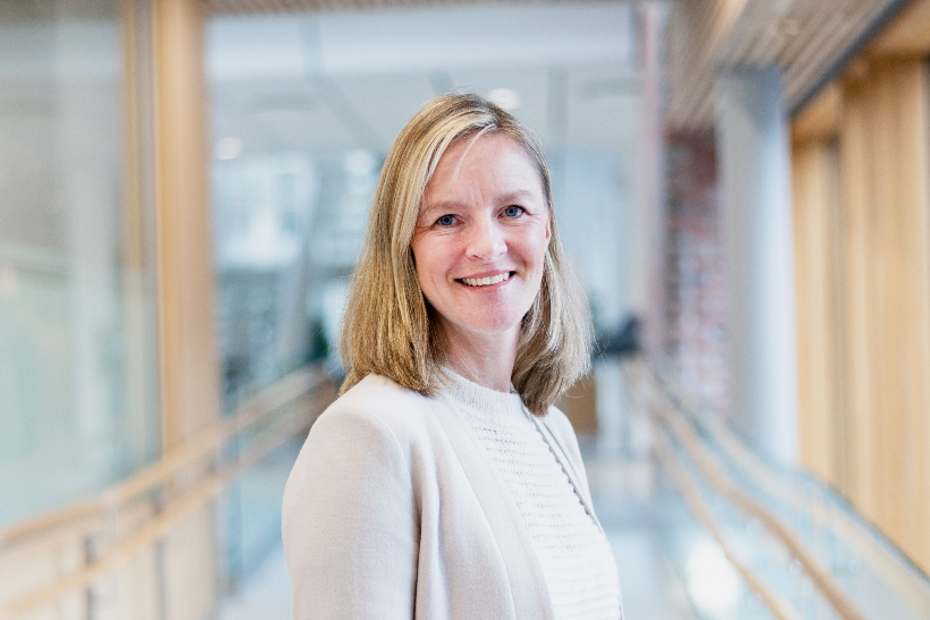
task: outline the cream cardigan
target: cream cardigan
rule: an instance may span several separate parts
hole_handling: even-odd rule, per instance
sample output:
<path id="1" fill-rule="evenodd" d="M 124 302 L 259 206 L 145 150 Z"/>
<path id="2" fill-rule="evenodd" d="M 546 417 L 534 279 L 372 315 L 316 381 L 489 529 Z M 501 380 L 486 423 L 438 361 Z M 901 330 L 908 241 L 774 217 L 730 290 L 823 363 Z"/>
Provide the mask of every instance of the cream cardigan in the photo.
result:
<path id="1" fill-rule="evenodd" d="M 490 460 L 452 405 L 443 398 L 426 398 L 381 376 L 368 376 L 339 399 L 315 422 L 286 485 L 283 508 L 284 549 L 291 579 L 293 620 L 325 619 L 516 619 L 552 620 L 553 614 L 542 570 L 516 506 Z M 539 425 L 591 514 L 590 496 L 578 447 L 570 424 L 562 413 L 553 407 Z"/>

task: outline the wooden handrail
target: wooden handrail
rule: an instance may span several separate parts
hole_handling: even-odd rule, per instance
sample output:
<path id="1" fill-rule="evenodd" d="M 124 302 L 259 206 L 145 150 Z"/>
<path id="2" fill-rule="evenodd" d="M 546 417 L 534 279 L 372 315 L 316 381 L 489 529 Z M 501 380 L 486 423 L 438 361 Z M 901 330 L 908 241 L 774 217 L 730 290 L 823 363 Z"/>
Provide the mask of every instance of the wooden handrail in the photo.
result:
<path id="1" fill-rule="evenodd" d="M 7 531 L 5 541 L 18 542 L 85 519 L 103 510 L 110 510 L 148 489 L 168 481 L 185 466 L 216 451 L 228 440 L 257 422 L 291 404 L 257 435 L 235 462 L 215 470 L 173 499 L 161 510 L 137 529 L 118 540 L 114 546 L 94 561 L 52 583 L 25 594 L 0 608 L 0 619 L 17 617 L 51 603 L 75 589 L 87 587 L 166 535 L 177 522 L 214 499 L 237 477 L 254 466 L 285 441 L 305 430 L 314 411 L 309 402 L 313 392 L 324 380 L 322 373 L 304 368 L 288 376 L 251 398 L 231 416 L 218 422 L 183 448 L 87 502 L 29 522 Z"/>
<path id="2" fill-rule="evenodd" d="M 755 500 L 740 490 L 700 442 L 692 428 L 658 388 L 654 384 L 652 391 L 660 396 L 650 400 L 653 410 L 657 417 L 676 438 L 717 493 L 728 499 L 745 512 L 755 517 L 772 531 L 799 562 L 817 588 L 843 620 L 867 620 L 836 582 L 830 573 L 824 570 L 784 523 Z M 640 386 L 646 382 L 640 376 Z M 639 368 L 639 374 L 643 374 L 646 370 Z"/>
<path id="3" fill-rule="evenodd" d="M 751 453 L 723 422 L 715 419 L 703 419 L 692 414 L 691 418 L 714 439 L 728 458 L 742 471 L 747 472 L 757 484 L 771 495 L 810 517 L 814 522 L 835 532 L 892 588 L 904 599 L 915 612 L 917 616 L 930 618 L 930 587 L 917 571 L 906 566 L 894 551 L 875 539 L 869 532 L 863 531 L 863 526 L 842 510 L 834 510 L 818 497 L 803 498 L 769 470 L 767 466 Z M 678 385 L 674 395 L 683 401 L 686 396 Z M 669 387 L 668 381 L 663 381 L 665 386 Z"/>
<path id="4" fill-rule="evenodd" d="M 300 412 L 289 415 L 253 443 L 237 463 L 225 467 L 208 476 L 178 497 L 162 511 L 131 534 L 123 538 L 112 548 L 98 559 L 46 586 L 29 593 L 9 603 L 0 613 L 0 618 L 14 618 L 35 610 L 56 600 L 75 589 L 88 586 L 101 577 L 109 573 L 166 535 L 177 522 L 205 505 L 216 497 L 237 477 L 254 466 L 281 444 L 306 428 L 307 417 Z"/>
<path id="5" fill-rule="evenodd" d="M 260 420 L 268 414 L 298 397 L 316 388 L 323 380 L 322 374 L 313 368 L 304 368 L 290 374 L 274 384 L 260 391 L 250 398 L 230 416 L 222 418 L 181 447 L 165 455 L 162 459 L 89 499 L 6 528 L 0 534 L 0 550 L 74 523 L 88 520 L 119 508 L 129 500 L 158 485 L 163 484 L 185 467 L 217 450 L 231 438 Z"/>
<path id="6" fill-rule="evenodd" d="M 663 442 L 656 442 L 656 454 L 675 485 L 696 517 L 708 531 L 721 548 L 727 558 L 749 585 L 751 589 L 759 595 L 778 620 L 802 620 L 799 612 L 790 604 L 769 588 L 742 562 L 738 558 L 718 527 L 709 509 L 697 489 L 697 483 L 682 465 L 675 460 L 669 447 Z"/>

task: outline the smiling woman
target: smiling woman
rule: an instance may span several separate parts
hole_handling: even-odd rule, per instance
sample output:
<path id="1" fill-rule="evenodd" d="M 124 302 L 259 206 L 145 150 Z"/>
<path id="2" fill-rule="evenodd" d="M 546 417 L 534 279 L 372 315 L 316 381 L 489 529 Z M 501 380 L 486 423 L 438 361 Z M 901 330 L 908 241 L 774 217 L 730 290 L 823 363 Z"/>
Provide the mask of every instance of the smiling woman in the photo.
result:
<path id="1" fill-rule="evenodd" d="M 589 323 L 563 255 L 553 211 L 548 170 L 536 141 L 511 115 L 478 96 L 443 96 L 427 105 L 403 130 L 387 159 L 371 211 L 365 249 L 356 272 L 343 335 L 348 374 L 342 396 L 315 423 L 291 474 L 284 498 L 283 531 L 295 618 L 586 618 L 622 618 L 616 564 L 593 510 L 574 431 L 553 402 L 587 369 Z"/>
<path id="2" fill-rule="evenodd" d="M 426 188 L 423 203 L 411 244 L 418 280 L 424 296 L 435 314 L 448 365 L 461 375 L 499 391 L 509 391 L 522 318 L 526 315 L 539 292 L 547 243 L 550 238 L 550 209 L 542 188 L 542 180 L 523 147 L 506 135 L 489 133 L 456 142 L 443 155 Z"/>

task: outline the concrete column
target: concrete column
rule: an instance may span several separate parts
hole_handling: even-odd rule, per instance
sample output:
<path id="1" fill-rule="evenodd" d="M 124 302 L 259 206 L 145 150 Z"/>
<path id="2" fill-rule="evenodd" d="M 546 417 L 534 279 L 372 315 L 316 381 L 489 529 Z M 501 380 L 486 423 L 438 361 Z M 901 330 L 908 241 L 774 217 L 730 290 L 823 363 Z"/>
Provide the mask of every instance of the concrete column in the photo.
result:
<path id="1" fill-rule="evenodd" d="M 780 74 L 776 68 L 730 70 L 718 76 L 716 84 L 718 157 L 728 293 L 728 310 L 733 424 L 762 454 L 788 465 L 798 463 L 797 371 L 790 166 L 787 120 L 781 94 Z"/>
<path id="2" fill-rule="evenodd" d="M 638 172 L 640 205 L 644 212 L 643 236 L 645 240 L 646 306 L 642 345 L 647 359 L 655 366 L 665 357 L 666 334 L 668 326 L 665 271 L 667 248 L 666 231 L 667 211 L 665 201 L 663 165 L 663 136 L 661 92 L 663 10 L 657 2 L 644 2 L 637 5 L 639 52 L 639 73 L 641 100 L 640 124 L 640 146 Z"/>

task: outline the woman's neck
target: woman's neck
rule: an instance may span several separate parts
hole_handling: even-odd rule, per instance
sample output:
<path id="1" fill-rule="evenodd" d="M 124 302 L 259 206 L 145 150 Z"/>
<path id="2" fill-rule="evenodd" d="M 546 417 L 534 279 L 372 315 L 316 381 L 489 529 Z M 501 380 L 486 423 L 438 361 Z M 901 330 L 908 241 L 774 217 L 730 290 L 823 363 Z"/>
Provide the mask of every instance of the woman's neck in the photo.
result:
<path id="1" fill-rule="evenodd" d="M 465 334 L 452 329 L 444 329 L 445 363 L 458 374 L 483 387 L 502 392 L 509 392 L 516 355 L 519 332 L 511 334 Z"/>

